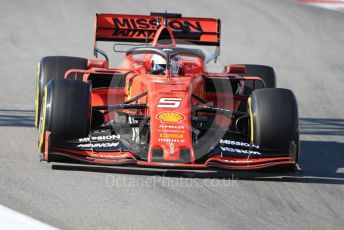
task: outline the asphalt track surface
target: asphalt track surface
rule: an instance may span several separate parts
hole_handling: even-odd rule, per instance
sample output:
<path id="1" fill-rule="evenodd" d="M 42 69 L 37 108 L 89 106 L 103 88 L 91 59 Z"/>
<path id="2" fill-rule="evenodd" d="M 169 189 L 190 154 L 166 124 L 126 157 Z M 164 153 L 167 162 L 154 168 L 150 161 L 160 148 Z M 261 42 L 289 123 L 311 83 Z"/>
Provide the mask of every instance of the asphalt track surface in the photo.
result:
<path id="1" fill-rule="evenodd" d="M 279 0 L 241 1 L 118 1 L 46 1 L 42 0 L 10 1 L 0 0 L 0 7 L 0 80 L 0 203 L 8 207 L 56 227 L 64 229 L 274 229 L 341 229 L 344 225 L 344 47 L 344 14 Z M 146 14 L 152 11 L 180 12 L 187 16 L 201 16 L 218 17 L 222 19 L 222 63 L 255 63 L 273 65 L 278 75 L 278 86 L 292 89 L 298 98 L 301 130 L 301 172 L 283 175 L 277 174 L 237 172 L 186 172 L 175 170 L 159 170 L 147 171 L 140 169 L 70 166 L 42 163 L 38 162 L 37 141 L 37 130 L 33 127 L 34 113 L 34 92 L 37 62 L 45 55 L 65 55 L 92 57 L 93 19 L 95 12 L 137 13 Z"/>

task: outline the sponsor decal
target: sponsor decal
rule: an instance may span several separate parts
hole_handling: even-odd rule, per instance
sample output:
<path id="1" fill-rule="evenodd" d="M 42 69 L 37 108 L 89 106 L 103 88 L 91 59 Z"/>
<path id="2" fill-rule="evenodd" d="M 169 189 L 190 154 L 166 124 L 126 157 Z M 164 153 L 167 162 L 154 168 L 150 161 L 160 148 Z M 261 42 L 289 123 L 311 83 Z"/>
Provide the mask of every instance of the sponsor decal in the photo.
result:
<path id="1" fill-rule="evenodd" d="M 182 130 L 158 130 L 159 133 L 184 133 L 184 131 Z"/>
<path id="2" fill-rule="evenodd" d="M 112 34 L 112 36 L 121 37 L 138 37 L 147 38 L 145 37 L 152 39 L 155 37 L 156 31 L 152 30 L 147 31 L 143 30 L 131 30 L 123 29 L 125 30 L 120 30 L 116 29 Z"/>
<path id="3" fill-rule="evenodd" d="M 220 144 L 230 145 L 241 146 L 254 148 L 258 149 L 260 148 L 259 145 L 256 145 L 248 143 L 238 141 L 228 140 L 220 139 Z"/>
<path id="4" fill-rule="evenodd" d="M 157 19 L 155 18 L 125 18 L 122 17 L 118 18 L 112 18 L 114 25 L 115 32 L 117 30 L 136 30 L 140 31 L 145 30 L 156 30 L 157 28 Z M 168 25 L 174 30 L 182 30 L 186 32 L 203 32 L 202 26 L 200 21 L 191 21 L 180 19 L 174 19 L 168 21 Z"/>
<path id="5" fill-rule="evenodd" d="M 117 142 L 113 142 L 111 143 L 92 143 L 80 144 L 76 147 L 81 148 L 103 148 L 116 147 L 120 144 Z"/>
<path id="6" fill-rule="evenodd" d="M 184 138 L 184 135 L 182 134 L 176 134 L 166 133 L 162 133 L 161 132 L 160 137 L 165 138 L 175 138 L 180 139 Z"/>
<path id="7" fill-rule="evenodd" d="M 120 158 L 121 159 L 130 157 L 130 155 L 129 154 L 125 154 L 121 153 L 118 154 L 118 151 L 117 153 L 118 155 L 101 154 L 94 154 L 95 157 L 106 158 L 114 158 L 112 159 L 116 158 Z"/>
<path id="8" fill-rule="evenodd" d="M 257 151 L 247 150 L 240 149 L 228 147 L 222 147 L 221 145 L 220 149 L 221 147 L 221 151 L 226 152 L 233 152 L 231 153 L 235 152 L 234 153 L 246 154 L 251 155 L 249 154 L 256 155 L 261 155 L 261 153 Z"/>
<path id="9" fill-rule="evenodd" d="M 143 63 L 133 63 L 133 67 L 137 69 L 140 68 L 144 67 L 146 65 Z"/>
<path id="10" fill-rule="evenodd" d="M 157 131 L 161 133 L 182 133 L 186 132 L 184 130 L 184 126 L 172 125 L 160 125 L 158 130 Z"/>
<path id="11" fill-rule="evenodd" d="M 112 18 L 114 25 L 114 29 L 137 29 L 135 30 L 142 29 L 157 29 L 157 21 L 155 18 L 151 19 L 139 18 Z"/>
<path id="12" fill-rule="evenodd" d="M 185 120 L 185 116 L 183 114 L 176 112 L 162 112 L 157 115 L 157 119 L 158 119 L 162 122 L 164 122 L 169 123 L 167 122 L 175 123 L 179 123 L 184 120 Z"/>
<path id="13" fill-rule="evenodd" d="M 164 130 L 171 129 L 180 130 L 184 130 L 184 126 L 180 125 L 160 125 L 159 128 Z"/>
<path id="14" fill-rule="evenodd" d="M 187 65 L 185 66 L 185 70 L 190 71 L 195 70 L 193 69 L 198 69 L 198 66 L 197 66 L 193 64 L 189 65 Z"/>
<path id="15" fill-rule="evenodd" d="M 185 143 L 185 140 L 183 139 L 179 139 L 165 138 L 159 138 L 158 141 L 160 142 L 175 143 Z"/>
<path id="16" fill-rule="evenodd" d="M 98 141 L 103 141 L 114 140 L 118 140 L 120 139 L 120 135 L 109 135 L 105 136 L 96 136 L 81 138 L 80 137 L 79 142 L 83 142 Z"/>
<path id="17" fill-rule="evenodd" d="M 182 100 L 182 98 L 160 98 L 159 102 L 157 106 L 159 108 L 179 108 Z"/>

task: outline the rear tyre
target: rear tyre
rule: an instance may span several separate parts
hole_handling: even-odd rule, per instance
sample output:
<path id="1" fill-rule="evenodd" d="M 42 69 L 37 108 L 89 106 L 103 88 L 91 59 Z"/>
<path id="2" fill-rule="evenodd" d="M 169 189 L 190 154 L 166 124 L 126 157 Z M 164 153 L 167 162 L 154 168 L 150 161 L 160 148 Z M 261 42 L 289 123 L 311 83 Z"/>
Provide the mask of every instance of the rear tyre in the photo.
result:
<path id="1" fill-rule="evenodd" d="M 36 110 L 35 125 L 38 129 L 41 108 L 44 88 L 47 83 L 51 80 L 56 79 L 64 79 L 65 72 L 71 69 L 87 69 L 87 59 L 75 57 L 57 56 L 49 56 L 41 59 L 38 65 L 38 77 L 36 85 L 36 102 L 35 100 Z"/>
<path id="2" fill-rule="evenodd" d="M 39 150 L 43 154 L 45 143 L 45 131 L 51 131 L 50 143 L 53 147 L 54 144 L 59 142 L 88 136 L 90 124 L 91 107 L 90 86 L 86 83 L 80 81 L 68 80 L 50 80 L 46 86 L 44 91 L 42 111 L 39 126 L 40 133 Z"/>
<path id="3" fill-rule="evenodd" d="M 269 66 L 261 65 L 247 64 L 245 65 L 246 69 L 245 74 L 247 76 L 256 76 L 262 78 L 262 79 L 265 83 L 265 88 L 276 88 L 276 76 L 273 68 Z M 249 84 L 245 84 L 247 88 L 246 90 L 251 90 L 249 93 L 253 90 L 253 83 L 247 82 Z"/>
<path id="4" fill-rule="evenodd" d="M 250 114 L 250 132 L 251 142 L 264 148 L 289 151 L 293 151 L 295 154 L 295 160 L 297 164 L 299 156 L 299 139 L 298 116 L 298 111 L 296 99 L 293 93 L 289 89 L 271 88 L 269 89 L 260 89 L 253 91 L 248 101 L 248 110 Z"/>
<path id="5" fill-rule="evenodd" d="M 276 77 L 274 69 L 272 67 L 263 65 L 247 64 L 245 64 L 245 68 L 246 68 L 244 76 L 254 76 L 259 77 L 263 80 L 265 84 L 265 88 L 276 88 Z M 264 88 L 262 84 L 256 84 L 255 88 L 254 86 L 254 82 L 252 81 L 245 81 L 244 91 L 243 94 L 246 95 L 251 95 L 252 91 L 256 89 Z M 247 107 L 247 103 L 248 102 L 244 101 L 240 104 L 239 109 L 239 111 L 246 111 Z"/>

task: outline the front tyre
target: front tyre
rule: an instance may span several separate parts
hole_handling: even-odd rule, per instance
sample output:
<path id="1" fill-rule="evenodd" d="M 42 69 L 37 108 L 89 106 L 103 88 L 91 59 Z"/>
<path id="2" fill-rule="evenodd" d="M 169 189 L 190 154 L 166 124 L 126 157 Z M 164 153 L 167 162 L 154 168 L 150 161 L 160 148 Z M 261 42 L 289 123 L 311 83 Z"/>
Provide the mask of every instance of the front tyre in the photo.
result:
<path id="1" fill-rule="evenodd" d="M 39 149 L 40 153 L 44 153 L 45 143 L 45 135 L 46 131 L 51 131 L 50 144 L 53 145 L 56 143 L 88 136 L 89 133 L 91 112 L 91 105 L 90 86 L 86 83 L 80 81 L 70 80 L 50 80 L 44 90 L 42 110 L 39 125 L 40 136 L 39 143 Z"/>
<path id="2" fill-rule="evenodd" d="M 36 108 L 35 125 L 38 128 L 41 109 L 43 98 L 44 88 L 49 81 L 55 79 L 64 79 L 65 72 L 71 69 L 87 69 L 87 64 L 88 60 L 84 58 L 75 57 L 61 56 L 49 56 L 41 59 L 38 65 L 36 89 L 36 97 L 35 104 Z"/>
<path id="3" fill-rule="evenodd" d="M 251 142 L 268 149 L 284 150 L 290 152 L 295 152 L 295 162 L 297 163 L 299 156 L 299 138 L 298 115 L 297 101 L 291 90 L 278 88 L 265 88 L 253 91 L 248 101 L 248 110 L 250 114 L 250 134 Z"/>

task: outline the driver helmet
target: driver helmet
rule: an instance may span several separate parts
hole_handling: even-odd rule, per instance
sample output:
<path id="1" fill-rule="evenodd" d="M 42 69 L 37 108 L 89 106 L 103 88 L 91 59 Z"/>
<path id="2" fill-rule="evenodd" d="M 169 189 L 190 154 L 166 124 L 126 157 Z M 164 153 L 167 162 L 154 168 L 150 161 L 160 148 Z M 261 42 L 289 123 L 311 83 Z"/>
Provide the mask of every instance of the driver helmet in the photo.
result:
<path id="1" fill-rule="evenodd" d="M 155 54 L 152 57 L 151 61 L 152 69 L 152 73 L 155 74 L 161 74 L 165 73 L 166 69 L 166 61 L 162 56 Z"/>

